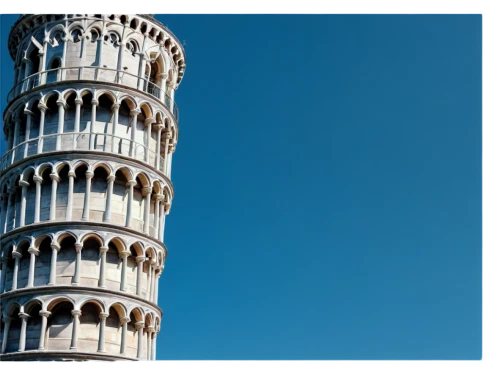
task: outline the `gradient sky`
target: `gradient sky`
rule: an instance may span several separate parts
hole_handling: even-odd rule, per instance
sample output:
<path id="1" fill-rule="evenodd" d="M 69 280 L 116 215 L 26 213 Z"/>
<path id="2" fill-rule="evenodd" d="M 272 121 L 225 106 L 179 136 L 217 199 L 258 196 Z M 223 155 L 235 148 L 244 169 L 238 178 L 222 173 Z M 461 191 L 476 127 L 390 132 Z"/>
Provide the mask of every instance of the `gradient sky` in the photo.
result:
<path id="1" fill-rule="evenodd" d="M 160 283 L 159 303 L 164 314 L 157 346 L 157 359 L 481 359 L 481 248 L 481 138 L 482 20 L 480 15 L 434 16 L 430 15 L 378 16 L 155 15 L 186 43 L 187 69 L 175 99 L 180 109 L 180 134 L 171 172 L 176 194 L 166 224 L 166 244 L 170 251 Z M 13 83 L 13 64 L 7 51 L 7 35 L 17 16 L 1 15 L 1 110 L 5 109 L 6 96 Z"/>

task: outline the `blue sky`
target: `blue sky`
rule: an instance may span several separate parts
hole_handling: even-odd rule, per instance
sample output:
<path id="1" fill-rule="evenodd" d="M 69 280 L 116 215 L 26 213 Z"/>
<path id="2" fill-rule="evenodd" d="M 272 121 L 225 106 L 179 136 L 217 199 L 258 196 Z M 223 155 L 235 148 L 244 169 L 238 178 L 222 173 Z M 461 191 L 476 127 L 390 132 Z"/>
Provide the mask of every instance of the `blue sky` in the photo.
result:
<path id="1" fill-rule="evenodd" d="M 180 109 L 180 137 L 173 161 L 172 177 L 175 188 L 173 207 L 166 221 L 166 243 L 170 251 L 161 281 L 159 303 L 165 314 L 157 345 L 157 359 L 481 359 L 481 151 L 481 15 L 434 16 L 430 15 L 378 16 L 155 15 L 186 43 L 187 69 L 175 99 Z M 17 16 L 1 16 L 1 109 L 12 84 L 12 62 L 7 52 L 7 33 Z"/>

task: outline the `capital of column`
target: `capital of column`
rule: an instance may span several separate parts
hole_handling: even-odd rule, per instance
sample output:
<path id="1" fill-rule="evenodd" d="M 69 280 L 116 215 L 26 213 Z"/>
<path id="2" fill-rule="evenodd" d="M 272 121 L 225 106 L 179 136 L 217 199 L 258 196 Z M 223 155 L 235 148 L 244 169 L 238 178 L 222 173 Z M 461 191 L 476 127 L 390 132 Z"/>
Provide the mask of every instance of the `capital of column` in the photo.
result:
<path id="1" fill-rule="evenodd" d="M 77 316 L 81 316 L 82 315 L 82 311 L 77 309 L 73 310 L 71 310 L 71 313 L 73 317 Z"/>
<path id="2" fill-rule="evenodd" d="M 149 333 L 151 332 L 155 332 L 154 326 L 150 326 L 146 327 L 145 331 Z"/>
<path id="3" fill-rule="evenodd" d="M 31 247 L 30 248 L 29 246 L 28 251 L 31 254 L 35 254 L 33 255 L 38 256 L 40 252 L 38 249 Z"/>
<path id="4" fill-rule="evenodd" d="M 90 179 L 94 177 L 94 173 L 92 171 L 88 171 L 85 173 L 86 179 Z"/>
<path id="5" fill-rule="evenodd" d="M 28 109 L 24 109 L 24 114 L 28 116 L 31 116 L 35 114 L 30 110 Z"/>
<path id="6" fill-rule="evenodd" d="M 116 176 L 114 175 L 109 175 L 106 180 L 108 182 L 106 183 L 114 182 L 116 180 Z"/>
<path id="7" fill-rule="evenodd" d="M 130 318 L 126 317 L 122 317 L 122 319 L 121 317 L 119 321 L 121 326 L 122 325 L 129 323 L 127 322 L 130 322 Z"/>
<path id="8" fill-rule="evenodd" d="M 81 99 L 76 99 L 74 100 L 75 104 L 80 105 L 84 104 L 83 103 L 83 100 Z"/>
<path id="9" fill-rule="evenodd" d="M 165 125 L 162 123 L 156 123 L 152 125 L 154 126 L 153 127 L 155 131 L 160 131 L 164 129 L 165 129 Z"/>
<path id="10" fill-rule="evenodd" d="M 12 321 L 13 319 L 12 317 L 4 316 L 3 318 L 2 316 L 2 320 L 4 323 L 8 323 Z"/>
<path id="11" fill-rule="evenodd" d="M 51 312 L 43 310 L 40 310 L 39 313 L 40 316 L 43 316 L 47 318 L 52 314 Z"/>
<path id="12" fill-rule="evenodd" d="M 130 112 L 130 113 L 132 116 L 136 116 L 140 114 L 141 112 L 141 110 L 136 108 L 134 110 L 133 108 Z"/>
<path id="13" fill-rule="evenodd" d="M 74 244 L 75 250 L 77 253 L 81 252 L 82 248 L 83 248 L 83 244 L 81 243 L 76 243 Z"/>
<path id="14" fill-rule="evenodd" d="M 109 248 L 107 246 L 103 246 L 99 248 L 100 253 L 105 253 L 107 252 Z"/>
<path id="15" fill-rule="evenodd" d="M 136 322 L 134 325 L 137 331 L 138 330 L 141 328 L 144 328 L 145 324 L 143 321 L 139 321 L 141 322 Z"/>
<path id="16" fill-rule="evenodd" d="M 94 98 L 94 99 L 91 100 L 91 104 L 94 105 L 98 105 L 99 103 L 99 101 L 98 100 Z"/>
<path id="17" fill-rule="evenodd" d="M 168 150 L 169 153 L 171 153 L 175 152 L 175 145 L 169 145 Z"/>
<path id="18" fill-rule="evenodd" d="M 40 102 L 37 107 L 41 112 L 45 113 L 48 109 L 48 107 L 44 104 Z"/>
<path id="19" fill-rule="evenodd" d="M 56 102 L 56 103 L 60 108 L 60 106 L 64 106 L 66 105 L 66 101 L 61 99 L 58 99 Z"/>
<path id="20" fill-rule="evenodd" d="M 12 253 L 12 257 L 15 258 L 21 259 L 22 258 L 22 254 L 16 251 L 13 251 Z"/>
<path id="21" fill-rule="evenodd" d="M 8 190 L 9 195 L 13 195 L 15 194 L 17 190 L 16 187 L 10 187 Z"/>
<path id="22" fill-rule="evenodd" d="M 146 127 L 148 126 L 155 121 L 155 118 L 151 117 L 149 117 L 145 119 L 144 122 L 144 126 Z"/>
<path id="23" fill-rule="evenodd" d="M 127 250 L 125 251 L 120 252 L 119 256 L 126 259 L 127 258 L 131 255 L 131 252 Z"/>
<path id="24" fill-rule="evenodd" d="M 54 249 L 58 251 L 59 252 L 61 247 L 60 246 L 58 243 L 52 242 L 50 245 L 50 246 L 54 251 Z"/>
<path id="25" fill-rule="evenodd" d="M 26 321 L 31 317 L 30 315 L 23 312 L 20 312 L 18 315 L 20 319 L 21 317 L 21 319 Z"/>
<path id="26" fill-rule="evenodd" d="M 31 185 L 26 181 L 22 180 L 19 181 L 19 186 L 23 187 L 27 187 Z"/>
<path id="27" fill-rule="evenodd" d="M 61 179 L 57 173 L 54 172 L 49 175 L 51 179 L 51 180 L 55 181 L 54 180 L 58 183 L 62 182 L 61 181 Z"/>
<path id="28" fill-rule="evenodd" d="M 160 194 L 154 194 L 153 197 L 154 200 L 159 200 L 160 202 L 164 200 L 165 196 L 166 195 Z"/>
<path id="29" fill-rule="evenodd" d="M 105 320 L 108 316 L 109 318 L 109 314 L 107 313 L 101 312 L 99 315 L 100 320 Z"/>
<path id="30" fill-rule="evenodd" d="M 144 196 L 145 196 L 152 193 L 152 187 L 144 187 L 141 191 L 143 195 Z"/>
<path id="31" fill-rule="evenodd" d="M 166 134 L 166 138 L 168 139 L 172 139 L 173 134 L 171 130 L 167 130 Z"/>
<path id="32" fill-rule="evenodd" d="M 34 176 L 33 179 L 35 183 L 41 183 L 43 182 L 43 178 L 39 176 Z"/>
<path id="33" fill-rule="evenodd" d="M 120 104 L 118 103 L 114 103 L 111 107 L 112 110 L 118 110 L 120 106 Z"/>
<path id="34" fill-rule="evenodd" d="M 138 183 L 134 180 L 131 180 L 126 183 L 126 187 L 134 186 Z"/>
<path id="35" fill-rule="evenodd" d="M 76 178 L 76 172 L 74 170 L 70 170 L 68 173 L 68 177 L 71 177 Z"/>
<path id="36" fill-rule="evenodd" d="M 146 257 L 142 256 L 136 256 L 136 263 L 141 264 L 139 263 L 143 263 L 146 259 Z"/>

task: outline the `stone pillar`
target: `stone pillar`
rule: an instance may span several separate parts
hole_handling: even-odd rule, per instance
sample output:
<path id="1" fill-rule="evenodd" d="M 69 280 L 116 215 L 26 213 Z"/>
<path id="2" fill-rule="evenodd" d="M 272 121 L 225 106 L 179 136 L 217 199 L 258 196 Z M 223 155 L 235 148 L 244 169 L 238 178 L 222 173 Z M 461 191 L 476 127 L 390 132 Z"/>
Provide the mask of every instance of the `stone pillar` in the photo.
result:
<path id="1" fill-rule="evenodd" d="M 26 337 L 26 331 L 27 321 L 30 317 L 31 316 L 23 312 L 19 312 L 19 317 L 22 319 L 21 326 L 18 352 L 23 352 L 25 351 Z"/>
<path id="2" fill-rule="evenodd" d="M 4 256 L 4 257 L 1 258 L 2 268 L 1 276 L 0 281 L 0 294 L 4 293 L 5 289 L 6 280 L 7 268 L 8 262 L 8 258 Z"/>
<path id="3" fill-rule="evenodd" d="M 156 360 L 156 344 L 157 332 L 155 332 L 152 339 L 152 347 L 151 360 Z"/>
<path id="4" fill-rule="evenodd" d="M 136 291 L 136 295 L 141 296 L 142 280 L 143 267 L 143 263 L 146 259 L 146 258 L 142 256 L 138 256 L 136 257 L 137 267 L 137 274 Z"/>
<path id="5" fill-rule="evenodd" d="M 57 194 L 57 190 L 58 184 L 61 180 L 57 173 L 54 172 L 50 174 L 50 177 L 52 181 L 51 199 L 50 206 L 50 212 L 49 221 L 50 219 L 52 221 L 56 219 L 56 210 Z"/>
<path id="6" fill-rule="evenodd" d="M 7 209 L 7 203 L 8 195 L 7 193 L 3 194 L 4 193 L 0 194 L 1 199 L 0 206 L 0 232 L 5 233 L 5 217 Z"/>
<path id="7" fill-rule="evenodd" d="M 150 211 L 150 204 L 152 189 L 151 187 L 146 187 L 142 189 L 142 193 L 145 197 L 144 212 L 144 221 L 143 232 L 144 232 L 148 235 L 149 235 L 149 231 Z"/>
<path id="8" fill-rule="evenodd" d="M 155 163 L 155 168 L 160 171 L 161 151 L 161 133 L 164 128 L 164 124 L 156 124 L 155 126 L 157 134 L 156 152 L 155 154 L 156 158 Z"/>
<path id="9" fill-rule="evenodd" d="M 15 120 L 14 135 L 13 139 L 13 143 L 11 157 L 11 164 L 13 164 L 15 160 L 16 153 L 20 151 L 16 149 L 16 147 L 18 144 L 19 134 L 21 123 L 21 118 L 19 117 L 18 116 Z"/>
<path id="10" fill-rule="evenodd" d="M 21 227 L 25 225 L 26 207 L 26 202 L 27 188 L 30 184 L 26 181 L 22 180 L 20 181 L 19 182 L 19 187 L 20 185 L 22 190 L 21 201 L 20 217 L 19 226 Z"/>
<path id="11" fill-rule="evenodd" d="M 145 144 L 146 148 L 146 157 L 145 159 L 146 163 L 150 164 L 151 166 L 150 155 L 151 133 L 152 123 L 154 122 L 154 118 L 150 117 L 145 120 L 144 125 L 145 126 L 147 127 L 146 132 L 147 132 L 146 136 L 146 140 Z"/>
<path id="12" fill-rule="evenodd" d="M 170 139 L 172 138 L 172 133 L 170 129 L 171 128 L 169 128 L 166 133 L 165 145 L 164 150 L 164 163 L 162 171 L 166 176 L 167 174 L 168 164 L 170 152 L 169 154 L 170 143 Z"/>
<path id="13" fill-rule="evenodd" d="M 2 354 L 6 352 L 5 351 L 7 346 L 8 337 L 10 326 L 12 319 L 11 317 L 3 317 L 4 326 L 3 335 L 2 345 L 1 352 Z"/>
<path id="14" fill-rule="evenodd" d="M 79 243 L 74 243 L 76 255 L 75 266 L 75 272 L 73 280 L 72 285 L 79 285 L 80 281 L 80 277 L 81 259 L 81 253 L 83 246 L 83 244 Z"/>
<path id="15" fill-rule="evenodd" d="M 38 256 L 40 251 L 35 248 L 31 247 L 27 250 L 30 254 L 30 263 L 29 268 L 28 283 L 27 287 L 33 287 L 34 285 L 35 271 L 36 260 L 36 256 Z"/>
<path id="16" fill-rule="evenodd" d="M 34 176 L 33 179 L 36 185 L 35 188 L 36 188 L 35 193 L 35 197 L 34 218 L 34 223 L 36 223 L 40 222 L 40 215 L 41 195 L 41 183 L 43 182 L 43 178 L 39 176 Z"/>
<path id="17" fill-rule="evenodd" d="M 11 290 L 16 290 L 18 287 L 18 278 L 19 264 L 21 257 L 22 259 L 22 254 L 16 251 L 13 251 L 12 253 L 12 257 L 13 257 L 15 261 L 13 273 L 12 287 Z"/>
<path id="18" fill-rule="evenodd" d="M 13 220 L 11 229 L 15 229 L 15 200 L 16 188 L 14 187 L 8 190 L 9 195 L 6 216 L 6 228 L 4 232 L 4 233 L 7 232 L 8 225 L 9 221 L 9 215 L 12 211 L 14 213 L 13 216 Z"/>
<path id="19" fill-rule="evenodd" d="M 175 152 L 175 146 L 173 145 L 169 145 L 169 151 L 167 167 L 167 176 L 170 180 L 171 178 L 171 166 L 172 162 L 173 152 Z"/>
<path id="20" fill-rule="evenodd" d="M 84 205 L 82 219 L 84 221 L 88 221 L 89 219 L 89 206 L 90 202 L 91 186 L 92 179 L 94 175 L 95 174 L 91 171 L 87 171 L 85 175 L 86 177 L 86 190 L 84 200 Z"/>
<path id="21" fill-rule="evenodd" d="M 137 118 L 138 114 L 142 112 L 138 109 L 133 109 L 133 110 L 129 112 L 132 114 L 131 133 L 131 138 L 129 154 L 130 157 L 135 158 L 136 156 L 136 142 L 137 144 L 136 138 Z"/>
<path id="22" fill-rule="evenodd" d="M 83 104 L 83 100 L 79 98 L 75 99 L 75 119 L 73 133 L 74 131 L 73 140 L 73 149 L 77 149 L 77 138 L 79 134 L 80 128 L 80 121 L 81 105 Z"/>
<path id="23" fill-rule="evenodd" d="M 60 99 L 56 102 L 58 106 L 58 129 L 57 131 L 58 135 L 56 141 L 56 150 L 61 150 L 61 135 L 64 131 L 64 122 L 65 108 L 66 102 Z"/>
<path id="24" fill-rule="evenodd" d="M 161 275 L 161 269 L 156 276 L 155 274 L 155 280 L 154 297 L 153 302 L 156 304 L 158 304 L 158 295 L 159 279 Z"/>
<path id="25" fill-rule="evenodd" d="M 127 325 L 129 321 L 130 323 L 130 318 L 126 317 L 122 317 L 121 319 L 120 317 L 121 331 L 121 339 L 120 354 L 124 355 L 126 353 L 127 339 Z"/>
<path id="26" fill-rule="evenodd" d="M 115 141 L 116 131 L 118 123 L 119 111 L 120 104 L 118 103 L 114 103 L 111 108 L 112 108 L 113 114 L 112 132 L 111 147 L 111 153 L 115 153 Z"/>
<path id="27" fill-rule="evenodd" d="M 133 215 L 133 211 L 132 206 L 133 202 L 134 186 L 137 184 L 135 180 L 131 180 L 127 182 L 126 187 L 129 188 L 128 199 L 127 209 L 126 222 L 125 226 L 127 227 L 131 227 L 131 223 Z"/>
<path id="28" fill-rule="evenodd" d="M 146 298 L 148 299 L 150 298 L 151 288 L 151 280 L 152 266 L 153 262 L 151 258 L 147 260 L 148 267 L 147 276 L 147 283 Z"/>
<path id="29" fill-rule="evenodd" d="M 122 261 L 121 278 L 120 291 L 126 292 L 127 288 L 127 279 L 126 275 L 127 269 L 127 260 L 131 253 L 130 251 L 123 251 L 120 253 L 120 257 Z"/>
<path id="30" fill-rule="evenodd" d="M 52 250 L 51 263 L 49 281 L 48 285 L 55 285 L 56 283 L 56 274 L 57 256 L 60 249 L 60 245 L 58 243 L 52 242 L 50 245 Z"/>
<path id="31" fill-rule="evenodd" d="M 73 217 L 72 218 L 73 212 L 73 206 L 72 208 L 73 200 L 74 180 L 76 178 L 76 174 L 74 170 L 70 170 L 68 173 L 68 177 L 69 181 L 68 186 L 68 197 L 67 202 L 66 217 L 66 221 L 72 221 Z"/>
<path id="32" fill-rule="evenodd" d="M 152 302 L 154 298 L 154 292 L 155 284 L 154 280 L 156 271 L 156 265 L 153 261 L 151 264 L 150 274 L 151 273 L 149 280 L 150 283 L 149 292 L 147 299 Z"/>
<path id="33" fill-rule="evenodd" d="M 158 240 L 159 238 L 162 242 L 163 240 L 163 233 L 164 231 L 163 224 L 165 216 L 164 212 L 166 203 L 165 201 L 160 202 L 159 222 L 159 227 Z"/>
<path id="34" fill-rule="evenodd" d="M 150 360 L 151 346 L 151 334 L 153 329 L 154 328 L 150 326 L 146 328 L 147 336 L 147 347 L 146 356 L 146 360 Z"/>
<path id="35" fill-rule="evenodd" d="M 25 115 L 26 113 L 27 118 L 25 136 L 25 140 L 24 157 L 27 157 L 28 153 L 29 145 L 28 141 L 30 140 L 30 136 L 32 121 L 32 116 L 34 114 L 30 111 L 26 109 L 24 111 Z"/>
<path id="36" fill-rule="evenodd" d="M 43 140 L 44 132 L 45 114 L 48 108 L 45 104 L 41 103 L 38 104 L 38 109 L 41 111 L 40 116 L 39 135 L 39 139 L 37 153 L 39 154 L 43 153 L 43 144 L 44 138 Z"/>
<path id="37" fill-rule="evenodd" d="M 164 196 L 160 194 L 156 194 L 152 196 L 155 202 L 154 217 L 154 232 L 153 236 L 154 238 L 158 238 L 159 228 L 159 210 L 160 202 L 164 197 Z"/>
<path id="38" fill-rule="evenodd" d="M 135 323 L 135 328 L 137 329 L 138 333 L 138 339 L 137 354 L 137 358 L 140 359 L 142 358 L 142 346 L 143 336 L 144 322 L 140 321 L 142 322 L 139 322 Z"/>
<path id="39" fill-rule="evenodd" d="M 95 130 L 96 114 L 96 109 L 98 104 L 99 104 L 98 100 L 94 98 L 91 102 L 92 106 L 91 115 L 91 122 L 89 132 L 90 132 L 89 143 L 90 141 L 89 150 L 93 150 L 94 148 L 94 134 Z"/>
<path id="40" fill-rule="evenodd" d="M 100 321 L 98 347 L 98 352 L 101 353 L 107 352 L 105 350 L 105 327 L 106 319 L 109 315 L 109 314 L 102 312 L 99 315 Z"/>
<path id="41" fill-rule="evenodd" d="M 38 312 L 40 313 L 39 314 L 42 318 L 40 334 L 39 345 L 38 350 L 45 350 L 45 338 L 47 326 L 47 319 L 51 314 L 51 313 L 47 311 L 42 310 Z"/>
<path id="42" fill-rule="evenodd" d="M 107 265 L 106 260 L 106 254 L 108 250 L 108 246 L 104 246 L 100 247 L 100 267 L 99 278 L 98 287 L 103 288 L 105 288 L 106 280 L 106 269 Z"/>
<path id="43" fill-rule="evenodd" d="M 106 222 L 110 222 L 111 220 L 111 204 L 114 186 L 115 176 L 110 174 L 107 178 L 107 182 L 108 184 L 107 188 L 106 203 L 104 217 L 103 221 Z"/>
<path id="44" fill-rule="evenodd" d="M 81 310 L 72 310 L 71 313 L 73 317 L 73 321 L 72 334 L 70 350 L 77 350 L 78 337 L 79 319 L 79 318 L 82 314 Z"/>

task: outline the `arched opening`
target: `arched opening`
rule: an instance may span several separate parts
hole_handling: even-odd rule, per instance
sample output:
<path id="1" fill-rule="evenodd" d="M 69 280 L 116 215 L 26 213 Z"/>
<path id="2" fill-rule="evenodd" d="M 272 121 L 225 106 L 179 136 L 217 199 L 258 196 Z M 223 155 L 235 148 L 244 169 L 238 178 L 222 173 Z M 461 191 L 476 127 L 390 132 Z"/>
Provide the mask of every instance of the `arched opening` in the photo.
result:
<path id="1" fill-rule="evenodd" d="M 5 280 L 4 291 L 10 291 L 12 288 L 13 273 L 15 261 L 13 257 L 12 258 L 12 253 L 14 249 L 11 245 L 7 252 L 8 256 L 7 263 L 7 267 L 5 271 L 6 273 Z"/>
<path id="2" fill-rule="evenodd" d="M 29 59 L 31 63 L 30 68 L 27 75 L 28 76 L 35 73 L 39 72 L 40 62 L 39 53 L 38 48 L 34 47 L 31 51 L 29 57 Z"/>
<path id="3" fill-rule="evenodd" d="M 75 170 L 75 178 L 73 190 L 73 207 L 72 220 L 80 220 L 83 215 L 83 209 L 85 197 L 86 189 L 86 174 L 88 167 L 86 164 L 80 164 Z"/>
<path id="4" fill-rule="evenodd" d="M 56 285 L 70 285 L 73 279 L 75 272 L 75 268 L 76 254 L 75 245 L 76 239 L 72 236 L 66 236 L 60 243 L 60 248 L 59 252 L 57 256 L 56 271 Z"/>
<path id="5" fill-rule="evenodd" d="M 85 286 L 97 287 L 99 278 L 99 266 L 100 250 L 101 244 L 95 237 L 91 237 L 84 241 L 81 256 L 81 272 L 80 285 Z"/>
<path id="6" fill-rule="evenodd" d="M 127 259 L 127 291 L 132 294 L 136 294 L 137 270 L 137 265 L 136 258 L 140 252 L 140 245 L 137 243 L 130 247 L 131 255 Z"/>
<path id="7" fill-rule="evenodd" d="M 129 180 L 129 176 L 124 173 L 125 169 L 121 169 L 115 172 L 115 178 L 113 196 L 113 200 L 114 204 L 112 206 L 112 217 L 116 218 L 116 223 L 118 224 L 125 225 L 126 221 L 127 209 L 127 200 L 128 190 L 126 185 Z"/>
<path id="8" fill-rule="evenodd" d="M 98 304 L 92 301 L 88 301 L 81 308 L 82 316 L 81 314 L 80 320 L 78 344 L 78 350 L 86 352 L 97 352 L 99 336 L 99 328 L 100 320 L 99 315 L 102 310 Z"/>
<path id="9" fill-rule="evenodd" d="M 30 185 L 26 189 L 26 200 L 25 221 L 25 225 L 33 224 L 34 220 L 34 208 L 36 203 L 35 199 L 36 193 L 36 185 L 33 179 L 34 175 L 34 169 L 30 169 L 23 177 L 24 182 L 25 181 Z"/>
<path id="10" fill-rule="evenodd" d="M 39 101 L 35 100 L 28 109 L 32 112 L 31 119 L 31 124 L 29 136 L 30 141 L 27 146 L 28 148 L 27 152 L 27 156 L 35 155 L 38 151 L 38 139 L 40 131 L 40 120 L 41 114 L 38 108 Z"/>
<path id="11" fill-rule="evenodd" d="M 124 316 L 123 308 L 116 304 L 109 308 L 109 315 L 106 319 L 105 328 L 105 349 L 107 353 L 114 354 L 120 354 L 121 338 L 121 332 L 120 317 Z M 118 310 L 122 310 L 121 315 Z"/>
<path id="12" fill-rule="evenodd" d="M 138 341 L 138 332 L 136 328 L 136 323 L 143 321 L 142 314 L 138 308 L 134 308 L 131 312 L 129 316 L 130 320 L 127 324 L 127 340 L 126 355 L 130 357 L 136 357 L 137 353 Z"/>
<path id="13" fill-rule="evenodd" d="M 58 99 L 58 94 L 54 94 L 49 97 L 46 103 L 47 108 L 45 116 L 44 131 L 44 135 L 57 134 L 58 128 L 58 122 L 59 118 L 57 101 Z M 43 152 L 56 151 L 56 136 L 51 137 L 45 137 L 43 143 Z"/>
<path id="14" fill-rule="evenodd" d="M 27 308 L 25 312 L 30 315 L 30 317 L 27 322 L 26 333 L 25 350 L 37 350 L 39 346 L 41 323 L 42 320 L 39 314 L 42 306 L 38 301 Z"/>
<path id="15" fill-rule="evenodd" d="M 106 273 L 106 288 L 110 290 L 114 290 L 116 291 L 120 290 L 121 270 L 120 264 L 119 251 L 115 243 L 112 240 L 108 245 L 108 250 L 106 254 L 106 264 L 107 268 Z"/>
<path id="16" fill-rule="evenodd" d="M 38 248 L 39 250 L 39 254 L 36 260 L 35 276 L 34 285 L 36 286 L 40 286 L 48 284 L 50 279 L 51 256 L 52 252 L 51 243 L 51 238 L 48 236 L 43 239 Z"/>
<path id="17" fill-rule="evenodd" d="M 40 221 L 45 221 L 49 220 L 50 216 L 51 191 L 52 189 L 52 181 L 50 177 L 51 172 L 51 168 L 47 166 L 43 170 L 41 175 L 42 179 L 41 186 L 40 212 Z"/>
<path id="18" fill-rule="evenodd" d="M 69 178 L 68 174 L 69 172 L 69 167 L 66 163 L 59 171 L 58 174 L 60 179 L 58 183 L 57 190 L 56 208 L 55 217 L 56 220 L 65 220 L 66 216 L 66 212 L 68 204 Z"/>
<path id="19" fill-rule="evenodd" d="M 90 199 L 90 221 L 102 222 L 104 218 L 104 214 L 106 205 L 107 185 L 107 178 L 109 174 L 106 169 L 102 167 L 99 167 L 94 170 L 94 175 L 92 178 L 91 190 Z"/>
<path id="20" fill-rule="evenodd" d="M 19 341 L 21 329 L 21 320 L 19 317 L 20 308 L 17 304 L 9 309 L 11 310 L 8 315 L 12 319 L 11 321 L 9 330 L 8 335 L 6 349 L 6 353 L 15 352 L 19 349 Z"/>
<path id="21" fill-rule="evenodd" d="M 28 280 L 30 264 L 30 253 L 28 252 L 29 246 L 29 241 L 23 241 L 17 248 L 17 252 L 22 255 L 21 259 L 19 260 L 18 279 L 17 283 L 18 289 L 25 288 L 28 286 Z"/>
<path id="22" fill-rule="evenodd" d="M 114 101 L 111 97 L 106 94 L 104 94 L 99 97 L 99 102 L 98 107 L 96 111 L 96 121 L 94 129 L 94 133 L 101 133 L 95 135 L 95 142 L 94 146 L 95 150 L 102 151 L 111 151 L 112 137 L 107 134 L 112 134 L 112 117 L 113 113 L 111 108 L 114 103 Z"/>
<path id="23" fill-rule="evenodd" d="M 60 81 L 61 73 L 60 69 L 62 65 L 61 58 L 58 56 L 54 56 L 50 61 L 47 68 L 49 71 L 47 74 L 46 82 L 48 83 Z"/>
<path id="24" fill-rule="evenodd" d="M 46 343 L 45 347 L 49 350 L 69 350 L 71 344 L 73 320 L 71 312 L 73 309 L 73 304 L 68 301 L 61 301 L 51 308 L 49 306 L 48 310 L 51 314 L 48 319 L 46 337 Z"/>

